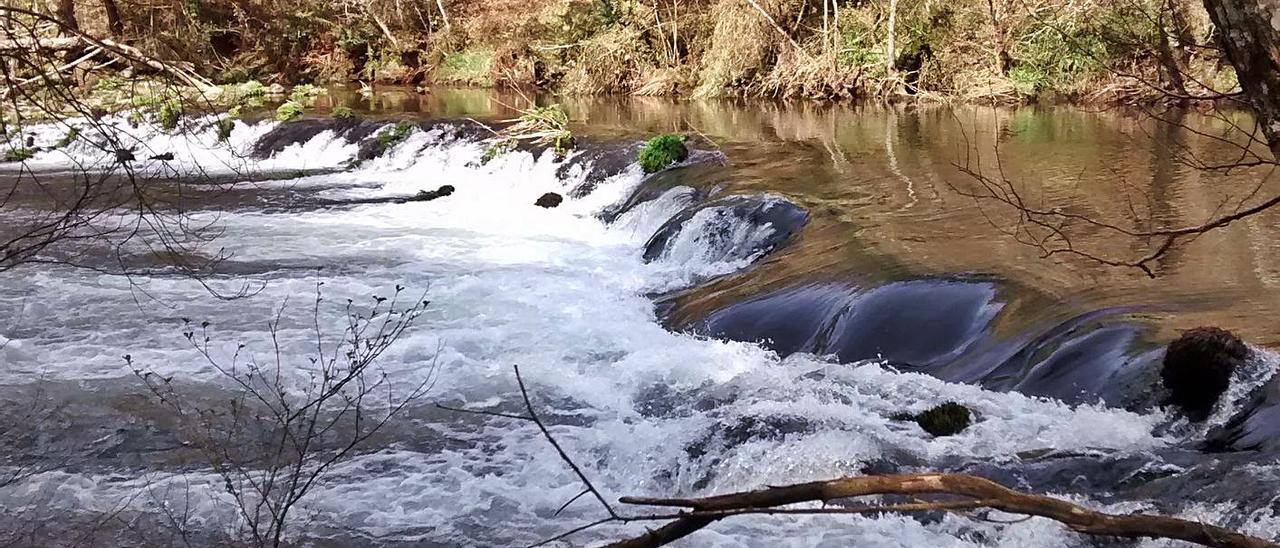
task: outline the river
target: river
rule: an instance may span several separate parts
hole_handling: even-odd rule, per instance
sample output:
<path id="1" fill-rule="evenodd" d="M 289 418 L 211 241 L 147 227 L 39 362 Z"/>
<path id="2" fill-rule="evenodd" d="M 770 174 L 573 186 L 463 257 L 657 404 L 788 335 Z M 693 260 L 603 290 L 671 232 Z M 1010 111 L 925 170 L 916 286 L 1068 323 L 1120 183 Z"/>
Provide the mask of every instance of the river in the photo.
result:
<path id="1" fill-rule="evenodd" d="M 518 414 L 521 400 L 512 367 L 516 364 L 552 432 L 605 496 L 712 494 L 868 472 L 950 471 L 974 473 L 1114 512 L 1144 511 L 1186 516 L 1274 538 L 1279 534 L 1280 425 L 1274 407 L 1253 400 L 1275 370 L 1280 304 L 1277 215 L 1265 214 L 1206 235 L 1155 264 L 1158 277 L 1070 257 L 1046 257 L 1000 232 L 1007 217 L 955 192 L 969 182 L 960 170 L 971 150 L 999 155 L 1005 174 L 1041 202 L 1098 215 L 1179 225 L 1200 223 L 1267 174 L 1259 171 L 1203 172 L 1180 163 L 1167 144 L 1180 141 L 1205 158 L 1225 157 L 1230 150 L 1211 138 L 1224 123 L 1190 112 L 1179 129 L 1129 113 L 1060 108 L 892 107 L 628 98 L 561 98 L 579 143 L 563 163 L 550 152 L 517 150 L 485 162 L 486 136 L 475 120 L 500 124 L 524 98 L 486 91 L 440 90 L 424 95 L 393 89 L 369 98 L 335 92 L 320 104 L 348 103 L 378 120 L 413 120 L 418 128 L 380 157 L 349 165 L 380 122 L 351 125 L 317 117 L 284 124 L 238 122 L 224 147 L 211 127 L 173 136 L 147 125 L 131 130 L 145 151 L 174 153 L 174 161 L 138 160 L 162 188 L 182 188 L 191 218 L 218 226 L 215 249 L 227 256 L 203 284 L 165 268 L 142 248 L 113 253 L 87 244 L 77 260 L 91 268 L 38 264 L 0 273 L 0 364 L 6 432 L 33 433 L 1 450 L 5 465 L 35 471 L 0 489 L 3 523 L 35 544 L 178 544 L 161 510 L 179 508 L 194 543 L 218 544 L 241 520 L 215 473 L 184 449 L 134 376 L 135 365 L 169 376 L 196 400 L 227 398 L 235 391 L 184 338 L 185 321 L 209 322 L 214 357 L 271 356 L 274 319 L 288 382 L 305 384 L 316 328 L 339 333 L 346 299 L 364 303 L 402 288 L 431 301 L 424 314 L 377 362 L 394 387 L 430 382 L 431 392 L 318 484 L 301 505 L 290 539 L 312 545 L 506 546 L 531 544 L 604 516 L 597 503 L 577 496 L 582 486 L 533 423 L 438 409 L 437 405 Z M 1089 546 L 1091 541 L 1047 520 L 993 514 L 988 521 L 948 513 L 923 516 L 780 516 L 726 519 L 687 539 L 685 546 Z M 1164 343 L 1195 325 L 1216 325 L 1238 332 L 1256 351 L 1206 424 L 1195 424 L 1159 406 L 1155 372 Z M 684 165 L 648 177 L 632 162 L 639 142 L 660 131 L 691 134 L 697 150 Z M 958 435 L 936 438 L 893 416 L 950 401 L 969 406 L 976 422 Z M 106 160 L 91 146 L 75 145 L 35 156 L 29 167 L 54 178 Z M 1238 413 L 1251 410 L 1261 419 L 1235 426 L 1236 446 L 1210 454 L 1199 445 Z M 571 537 L 577 545 L 643 533 L 644 524 L 607 524 Z M 1086 231 L 1076 241 L 1109 252 L 1133 252 L 1134 242 Z M 37 395 L 53 403 L 37 425 L 20 412 Z M 454 194 L 426 202 L 399 199 L 452 184 Z M 547 191 L 567 197 L 558 208 L 533 205 Z M 252 294 L 232 301 L 218 298 L 247 284 Z M 199 185 L 196 173 L 240 183 Z M 36 127 L 41 142 L 57 140 L 59 130 Z M 324 298 L 316 314 L 310 305 L 319 285 Z"/>

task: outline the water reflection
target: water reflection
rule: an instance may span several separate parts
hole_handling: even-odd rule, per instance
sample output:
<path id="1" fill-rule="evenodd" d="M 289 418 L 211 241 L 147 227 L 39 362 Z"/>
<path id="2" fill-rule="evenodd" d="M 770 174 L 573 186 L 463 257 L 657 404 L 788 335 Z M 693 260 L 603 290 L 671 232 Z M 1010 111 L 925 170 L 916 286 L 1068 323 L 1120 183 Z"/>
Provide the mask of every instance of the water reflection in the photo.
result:
<path id="1" fill-rule="evenodd" d="M 1280 313 L 1276 253 L 1277 213 L 1265 214 L 1205 235 L 1154 263 L 1159 279 L 1151 280 L 1137 270 L 1109 267 L 1063 254 L 1045 260 L 1039 250 L 1007 236 L 1017 218 L 991 204 L 981 205 L 955 191 L 973 184 L 956 166 L 980 164 L 984 173 L 1003 173 L 1032 204 L 1104 218 L 1137 230 L 1198 224 L 1229 209 L 1267 177 L 1265 170 L 1201 171 L 1179 163 L 1183 152 L 1209 163 L 1229 161 L 1239 150 L 1218 140 L 1239 120 L 1222 120 L 1195 113 L 1180 113 L 1171 119 L 1187 126 L 1156 122 L 1137 111 L 1086 111 L 1063 107 L 914 107 L 728 100 L 687 101 L 642 97 L 535 97 L 540 104 L 561 103 L 584 132 L 594 136 L 639 139 L 657 132 L 694 132 L 710 137 L 727 154 L 727 192 L 768 191 L 783 194 L 808 208 L 813 216 L 801 239 L 753 271 L 681 297 L 686 308 L 709 310 L 791 284 L 827 281 L 876 283 L 923 276 L 971 273 L 994 275 L 1080 309 L 1157 303 L 1163 335 L 1198 324 L 1216 324 L 1238 331 L 1255 344 L 1280 345 L 1280 331 L 1266 320 Z M 370 96 L 338 92 L 321 101 L 384 113 L 412 112 L 434 117 L 510 118 L 528 100 L 518 93 L 477 90 L 432 90 L 424 95 L 408 89 L 382 89 Z M 1148 242 L 1078 226 L 1071 234 L 1074 245 L 1113 257 L 1135 257 L 1150 249 Z M 1260 193 L 1276 190 L 1269 180 Z"/>

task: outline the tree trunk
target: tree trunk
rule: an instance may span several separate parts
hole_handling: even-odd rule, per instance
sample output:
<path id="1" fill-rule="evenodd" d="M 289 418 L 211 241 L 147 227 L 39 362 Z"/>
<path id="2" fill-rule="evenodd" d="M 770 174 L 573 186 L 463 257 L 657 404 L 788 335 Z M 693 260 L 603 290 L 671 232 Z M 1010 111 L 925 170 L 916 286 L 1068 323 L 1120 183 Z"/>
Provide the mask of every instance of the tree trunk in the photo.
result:
<path id="1" fill-rule="evenodd" d="M 896 38 L 897 0 L 890 0 L 889 8 L 888 31 L 886 50 L 886 65 L 890 73 L 895 72 L 896 58 Z"/>
<path id="2" fill-rule="evenodd" d="M 103 0 L 103 6 L 107 18 L 108 26 L 113 37 L 119 39 L 123 36 L 124 28 L 118 6 L 115 0 Z"/>
<path id="3" fill-rule="evenodd" d="M 73 31 L 78 31 L 80 28 L 76 17 L 74 0 L 59 0 L 58 9 L 58 17 L 66 28 Z"/>
<path id="4" fill-rule="evenodd" d="M 1255 114 L 1258 123 L 1275 158 L 1280 160 L 1280 0 L 1204 0 L 1204 4 L 1214 25 L 1227 57 L 1234 67 L 1242 89 Z"/>

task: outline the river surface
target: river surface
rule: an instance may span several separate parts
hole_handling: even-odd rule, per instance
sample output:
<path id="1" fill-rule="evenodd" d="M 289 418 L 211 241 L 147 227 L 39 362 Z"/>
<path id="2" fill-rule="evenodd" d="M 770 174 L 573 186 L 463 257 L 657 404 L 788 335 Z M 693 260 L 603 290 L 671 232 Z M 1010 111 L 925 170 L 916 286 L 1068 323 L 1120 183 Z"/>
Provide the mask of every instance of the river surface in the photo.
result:
<path id="1" fill-rule="evenodd" d="M 605 496 L 711 494 L 870 472 L 951 471 L 973 473 L 1113 512 L 1144 511 L 1186 516 L 1276 539 L 1280 529 L 1280 409 L 1273 379 L 1280 336 L 1280 216 L 1266 213 L 1212 232 L 1158 261 L 1154 280 L 1139 271 L 1041 252 L 1002 233 L 1010 217 L 956 192 L 972 182 L 958 168 L 979 153 L 994 161 L 1036 202 L 1146 227 L 1200 224 L 1269 175 L 1257 170 L 1203 172 L 1179 163 L 1173 142 L 1206 159 L 1226 159 L 1232 150 L 1215 139 L 1228 124 L 1192 112 L 1179 127 L 1124 113 L 1055 108 L 924 108 L 620 99 L 559 99 L 573 119 L 579 147 L 564 161 L 534 146 L 483 160 L 491 139 L 476 120 L 501 126 L 524 97 L 443 89 L 427 95 L 391 90 L 369 98 L 336 93 L 319 104 L 348 103 L 367 115 L 364 121 L 237 122 L 226 147 L 209 127 L 174 136 L 145 125 L 130 130 L 146 155 L 173 152 L 174 161 L 138 160 L 160 190 L 182 190 L 187 214 L 220 227 L 215 248 L 228 256 L 202 284 L 163 267 L 146 249 L 82 250 L 79 268 L 40 264 L 0 273 L 0 353 L 6 470 L 31 470 L 0 490 L 0 521 L 30 545 L 140 545 L 188 542 L 218 544 L 241 523 L 218 477 L 177 440 L 134 376 L 134 365 L 169 375 L 193 398 L 213 401 L 235 392 L 183 336 L 185 321 L 209 322 L 214 359 L 274 353 L 268 323 L 276 319 L 287 382 L 305 383 L 316 330 L 339 332 L 347 298 L 364 303 L 402 288 L 431 300 L 425 314 L 377 362 L 394 387 L 432 383 L 430 392 L 319 484 L 302 503 L 290 540 L 306 545 L 512 546 L 533 544 L 604 515 L 588 496 L 559 509 L 582 491 L 576 477 L 530 422 L 442 410 L 435 405 L 510 413 L 521 412 L 515 364 L 554 434 Z M 1092 546 L 1091 541 L 1047 520 L 952 513 L 922 516 L 758 517 L 723 520 L 683 541 L 683 546 Z M 1195 424 L 1162 406 L 1157 370 L 1163 346 L 1184 328 L 1213 324 L 1239 333 L 1255 350 L 1208 421 Z M 661 131 L 689 134 L 695 150 L 686 163 L 648 177 L 633 162 L 639 141 Z M 893 416 L 950 401 L 972 408 L 976 423 L 958 435 L 936 438 Z M 112 162 L 91 146 L 75 144 L 35 156 L 28 167 L 51 178 Z M 411 120 L 416 130 L 381 156 L 351 164 L 374 130 L 396 120 Z M 1133 241 L 1083 230 L 1075 242 L 1109 254 L 1142 253 Z M 608 524 L 570 537 L 576 546 L 641 534 L 645 525 Z M 446 184 L 455 193 L 427 202 L 402 200 Z M 34 425 L 23 411 L 34 398 L 51 403 Z M 567 197 L 556 209 L 533 205 L 547 191 Z M 37 126 L 36 138 L 51 144 L 61 131 Z M 252 293 L 235 301 L 218 298 L 248 283 Z M 309 306 L 319 283 L 324 299 L 317 314 Z M 205 185 L 201 177 L 244 182 Z"/>

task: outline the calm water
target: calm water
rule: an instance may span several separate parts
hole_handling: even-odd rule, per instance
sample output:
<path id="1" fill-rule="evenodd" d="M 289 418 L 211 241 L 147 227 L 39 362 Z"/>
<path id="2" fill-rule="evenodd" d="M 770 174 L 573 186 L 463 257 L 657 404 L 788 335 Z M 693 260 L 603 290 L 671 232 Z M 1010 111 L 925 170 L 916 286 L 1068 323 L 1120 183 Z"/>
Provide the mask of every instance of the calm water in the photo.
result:
<path id="1" fill-rule="evenodd" d="M 296 539 L 324 545 L 524 546 L 601 516 L 585 498 L 556 514 L 580 488 L 535 427 L 523 422 L 442 412 L 434 403 L 511 412 L 519 400 L 509 366 L 519 364 L 556 434 L 606 494 L 707 494 L 874 471 L 940 470 L 977 473 L 1116 512 L 1147 511 L 1182 515 L 1276 537 L 1279 432 L 1253 394 L 1271 380 L 1277 359 L 1262 347 L 1277 343 L 1273 215 L 1260 216 L 1205 236 L 1157 264 L 1158 278 L 1083 261 L 1047 259 L 1003 234 L 1008 212 L 980 208 L 954 190 L 970 183 L 956 166 L 977 151 L 993 159 L 997 141 L 1004 173 L 1038 204 L 1153 226 L 1196 225 L 1267 174 L 1258 172 L 1201 173 L 1178 164 L 1165 143 L 1185 140 L 1198 156 L 1222 159 L 1229 149 L 1202 135 L 1225 130 L 1223 123 L 1188 113 L 1182 130 L 1124 115 L 1065 109 L 904 108 L 626 99 L 559 99 L 575 121 L 582 149 L 564 165 L 548 154 L 516 152 L 482 163 L 487 144 L 466 117 L 493 122 L 512 117 L 519 95 L 441 90 L 425 95 L 391 89 L 368 99 L 337 93 L 320 104 L 343 102 L 380 116 L 423 122 L 384 156 L 351 167 L 363 138 L 329 121 L 238 123 L 226 151 L 208 130 L 184 136 L 139 127 L 140 147 L 176 153 L 172 163 L 140 162 L 143 170 L 177 170 L 156 191 L 182 188 L 197 219 L 215 221 L 226 231 L 217 243 L 231 254 L 213 285 L 233 288 L 246 279 L 266 284 L 250 298 L 223 302 L 193 281 L 160 269 L 131 277 L 40 264 L 0 275 L 4 432 L 36 431 L 0 452 L 5 465 L 37 466 L 42 472 L 0 489 L 0 523 L 7 529 L 42 521 L 55 524 L 30 537 L 51 545 L 112 511 L 138 526 L 108 526 L 97 540 L 109 544 L 169 543 L 159 508 L 183 508 L 198 541 L 214 543 L 239 520 L 217 477 L 174 440 L 163 413 L 146 403 L 121 355 L 171 375 L 191 393 L 213 401 L 234 393 L 183 340 L 181 317 L 212 321 L 218 355 L 271 349 L 264 326 L 288 298 L 303 303 L 321 281 L 327 293 L 319 324 L 339 327 L 344 298 L 366 299 L 399 285 L 429 291 L 431 310 L 379 363 L 395 386 L 412 386 L 440 367 L 433 392 L 319 487 L 299 515 Z M 1089 545 L 1087 540 L 1043 519 L 1001 524 L 950 515 L 919 521 L 902 516 L 727 520 L 687 540 L 686 546 L 1028 546 Z M 1179 329 L 1203 323 L 1231 328 L 1259 348 L 1206 425 L 1194 425 L 1162 408 L 1151 376 L 1161 348 Z M 630 161 L 638 141 L 658 132 L 701 133 L 697 162 L 647 178 Z M 969 405 L 979 420 L 959 436 L 936 438 L 891 417 L 947 401 Z M 315 318 L 301 305 L 279 316 L 288 380 L 305 380 Z M 1250 444 L 1219 454 L 1201 452 L 1199 444 L 1239 413 L 1253 410 L 1262 418 L 1230 427 Z M 40 154 L 30 165 L 46 175 L 101 158 L 90 146 Z M 16 410 L 38 390 L 59 403 L 53 419 L 32 427 Z M 1075 241 L 1110 254 L 1142 252 L 1132 241 L 1082 231 Z M 199 168 L 218 178 L 252 180 L 231 189 L 178 185 Z M 644 530 L 620 524 L 584 533 L 576 542 L 593 544 Z M 456 193 L 428 203 L 394 201 L 448 183 Z M 558 209 L 533 206 L 549 190 L 569 197 Z M 116 256 L 87 248 L 79 259 L 106 264 Z M 133 249 L 128 259 L 149 266 L 146 252 Z M 56 141 L 58 131 L 36 128 L 39 139 Z"/>

